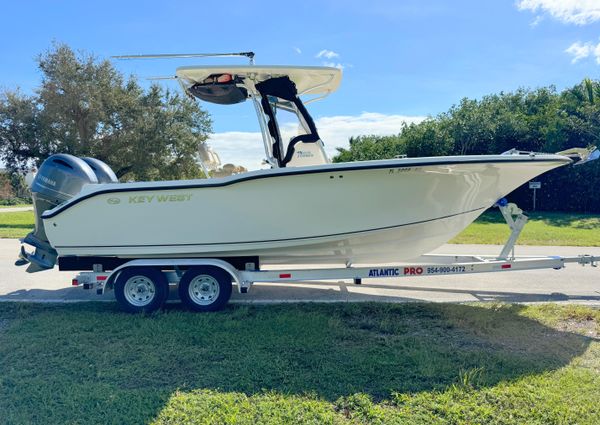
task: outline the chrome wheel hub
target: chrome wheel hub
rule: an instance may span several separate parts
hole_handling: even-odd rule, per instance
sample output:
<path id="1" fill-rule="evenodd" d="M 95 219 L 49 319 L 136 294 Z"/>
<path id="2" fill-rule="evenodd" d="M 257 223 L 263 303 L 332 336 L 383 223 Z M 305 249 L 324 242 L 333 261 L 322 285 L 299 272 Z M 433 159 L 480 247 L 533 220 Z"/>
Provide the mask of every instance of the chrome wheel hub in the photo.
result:
<path id="1" fill-rule="evenodd" d="M 188 291 L 190 298 L 195 304 L 202 305 L 210 305 L 216 300 L 220 292 L 219 282 L 213 277 L 209 275 L 199 275 L 194 277 L 190 283 Z"/>
<path id="2" fill-rule="evenodd" d="M 143 307 L 151 303 L 156 294 L 156 288 L 154 282 L 146 276 L 138 275 L 140 276 L 133 276 L 126 281 L 124 289 L 124 296 L 129 303 L 137 307 Z"/>

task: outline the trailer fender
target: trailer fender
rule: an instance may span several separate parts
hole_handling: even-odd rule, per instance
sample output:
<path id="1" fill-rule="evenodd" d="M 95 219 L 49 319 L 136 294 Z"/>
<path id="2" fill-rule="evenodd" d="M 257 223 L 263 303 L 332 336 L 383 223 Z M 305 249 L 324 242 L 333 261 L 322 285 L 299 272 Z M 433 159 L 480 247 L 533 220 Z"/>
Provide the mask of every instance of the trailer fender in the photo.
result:
<path id="1" fill-rule="evenodd" d="M 137 259 L 123 264 L 112 271 L 107 279 L 102 291 L 103 294 L 106 290 L 113 289 L 115 280 L 124 269 L 132 267 L 180 267 L 203 266 L 213 266 L 224 270 L 232 277 L 232 281 L 239 286 L 241 281 L 238 270 L 229 263 L 225 261 L 217 259 L 209 259 L 195 258 L 193 259 Z"/>

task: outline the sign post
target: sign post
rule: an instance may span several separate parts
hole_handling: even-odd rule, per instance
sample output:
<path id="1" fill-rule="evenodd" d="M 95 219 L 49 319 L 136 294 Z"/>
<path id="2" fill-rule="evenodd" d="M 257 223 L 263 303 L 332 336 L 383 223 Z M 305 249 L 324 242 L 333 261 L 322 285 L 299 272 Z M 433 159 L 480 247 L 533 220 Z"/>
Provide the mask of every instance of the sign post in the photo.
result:
<path id="1" fill-rule="evenodd" d="M 529 184 L 529 188 L 533 190 L 533 211 L 537 210 L 536 209 L 536 193 L 537 189 L 541 189 L 541 182 L 537 181 L 530 181 Z"/>

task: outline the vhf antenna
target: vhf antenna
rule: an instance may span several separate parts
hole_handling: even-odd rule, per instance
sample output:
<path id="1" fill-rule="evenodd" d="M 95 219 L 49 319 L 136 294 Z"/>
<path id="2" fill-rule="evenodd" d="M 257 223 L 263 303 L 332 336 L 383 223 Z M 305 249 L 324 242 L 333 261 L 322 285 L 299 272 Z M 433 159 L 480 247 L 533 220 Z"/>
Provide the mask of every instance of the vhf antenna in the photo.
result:
<path id="1" fill-rule="evenodd" d="M 111 56 L 111 58 L 116 59 L 122 60 L 143 59 L 159 59 L 182 58 L 207 57 L 234 57 L 243 56 L 249 58 L 250 65 L 254 65 L 255 52 L 240 52 L 238 53 L 196 53 L 174 54 L 148 54 L 126 55 L 121 55 Z"/>

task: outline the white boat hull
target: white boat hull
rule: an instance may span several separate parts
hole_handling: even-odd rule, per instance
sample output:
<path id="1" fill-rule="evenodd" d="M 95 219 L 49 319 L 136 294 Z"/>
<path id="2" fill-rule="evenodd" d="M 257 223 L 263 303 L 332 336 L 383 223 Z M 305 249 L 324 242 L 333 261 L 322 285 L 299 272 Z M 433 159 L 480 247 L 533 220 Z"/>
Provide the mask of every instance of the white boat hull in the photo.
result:
<path id="1" fill-rule="evenodd" d="M 192 181 L 90 185 L 77 197 L 43 215 L 47 237 L 60 256 L 112 256 L 128 258 L 167 257 L 224 257 L 259 256 L 261 263 L 376 263 L 412 259 L 435 249 L 459 233 L 500 198 L 536 176 L 570 162 L 568 158 L 556 155 L 520 156 L 518 155 L 403 159 L 260 171 L 219 179 Z"/>

